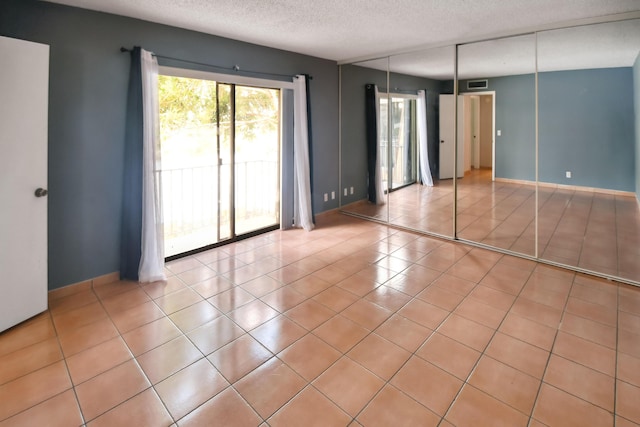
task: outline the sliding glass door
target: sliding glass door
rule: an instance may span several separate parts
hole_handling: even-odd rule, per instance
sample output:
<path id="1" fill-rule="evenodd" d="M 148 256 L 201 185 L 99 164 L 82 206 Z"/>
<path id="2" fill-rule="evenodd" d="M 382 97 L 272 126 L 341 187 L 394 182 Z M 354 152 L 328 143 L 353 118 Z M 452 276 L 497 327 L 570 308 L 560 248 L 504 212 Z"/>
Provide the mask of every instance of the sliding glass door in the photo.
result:
<path id="1" fill-rule="evenodd" d="M 382 147 L 381 152 L 388 154 L 388 158 L 383 161 L 383 187 L 392 191 L 406 186 L 416 182 L 417 170 L 417 160 L 416 137 L 417 133 L 416 120 L 416 101 L 415 96 L 408 96 L 396 94 L 391 94 L 389 98 L 380 98 L 380 122 L 381 126 L 380 137 Z M 391 109 L 388 108 L 389 100 L 391 101 Z M 387 132 L 390 125 L 392 132 Z M 391 137 L 391 144 L 387 141 Z"/>
<path id="2" fill-rule="evenodd" d="M 280 188 L 279 176 L 280 142 L 280 90 L 240 86 L 235 86 L 235 138 L 234 151 L 235 177 L 234 182 L 235 192 L 235 232 L 239 235 L 279 224 Z"/>
<path id="3" fill-rule="evenodd" d="M 162 167 L 160 171 L 164 224 L 165 256 L 172 256 L 205 247 L 279 224 L 280 198 L 279 165 L 280 153 L 280 90 L 249 87 L 206 80 L 161 75 L 159 79 Z"/>

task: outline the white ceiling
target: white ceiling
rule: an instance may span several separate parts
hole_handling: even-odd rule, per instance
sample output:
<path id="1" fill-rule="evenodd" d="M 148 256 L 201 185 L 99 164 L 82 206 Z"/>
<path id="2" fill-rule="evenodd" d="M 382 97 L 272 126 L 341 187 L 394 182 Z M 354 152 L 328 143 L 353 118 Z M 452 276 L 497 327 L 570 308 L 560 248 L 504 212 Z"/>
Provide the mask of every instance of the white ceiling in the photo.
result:
<path id="1" fill-rule="evenodd" d="M 640 0 L 313 0 L 48 0 L 52 2 L 126 16 L 188 29 L 342 62 L 360 58 L 411 50 L 427 46 L 442 46 L 453 43 L 484 39 L 498 35 L 510 34 L 593 18 L 640 11 Z"/>

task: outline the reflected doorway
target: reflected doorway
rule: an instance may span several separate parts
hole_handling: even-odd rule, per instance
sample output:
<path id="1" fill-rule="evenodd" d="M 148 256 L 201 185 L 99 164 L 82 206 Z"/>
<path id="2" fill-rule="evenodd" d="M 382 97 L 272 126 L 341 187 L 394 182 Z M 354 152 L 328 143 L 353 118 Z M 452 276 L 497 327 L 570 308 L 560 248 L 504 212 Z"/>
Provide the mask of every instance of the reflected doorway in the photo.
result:
<path id="1" fill-rule="evenodd" d="M 491 180 L 495 179 L 494 169 L 495 165 L 495 153 L 494 144 L 496 132 L 494 128 L 495 124 L 494 114 L 495 108 L 495 92 L 475 92 L 473 93 L 463 93 L 458 97 L 461 105 L 458 109 L 458 136 L 462 138 L 464 174 L 469 174 L 470 170 L 479 169 L 491 171 Z M 486 172 L 481 175 L 486 176 Z"/>
<path id="2" fill-rule="evenodd" d="M 458 238 L 531 255 L 535 255 L 535 223 L 534 219 L 535 187 L 532 183 L 509 180 L 496 179 L 495 137 L 500 130 L 495 130 L 495 92 L 474 92 L 460 94 L 458 101 L 458 128 L 459 154 L 462 152 L 464 173 L 464 178 L 458 180 L 456 213 L 457 217 L 456 234 Z"/>

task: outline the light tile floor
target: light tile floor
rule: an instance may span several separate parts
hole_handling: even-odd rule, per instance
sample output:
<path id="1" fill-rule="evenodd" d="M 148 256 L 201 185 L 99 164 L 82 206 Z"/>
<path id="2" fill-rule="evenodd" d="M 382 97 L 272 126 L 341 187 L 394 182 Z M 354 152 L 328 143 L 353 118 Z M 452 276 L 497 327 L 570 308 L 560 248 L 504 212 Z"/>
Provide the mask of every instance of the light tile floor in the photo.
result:
<path id="1" fill-rule="evenodd" d="M 640 208 L 634 196 L 608 194 L 540 186 L 538 194 L 538 257 L 542 259 L 640 282 Z M 471 170 L 458 183 L 457 234 L 459 238 L 525 254 L 535 257 L 535 186 L 519 183 L 491 181 L 491 169 Z M 346 206 L 344 210 L 384 221 L 388 219 L 393 224 L 447 236 L 453 235 L 453 180 L 436 181 L 434 188 L 414 185 L 392 192 L 386 205 L 375 205 L 359 202 Z"/>
<path id="2" fill-rule="evenodd" d="M 520 259 L 394 229 L 338 214 L 319 217 L 317 229 L 309 233 L 299 230 L 270 233 L 167 264 L 168 282 L 141 285 L 129 282 L 65 288 L 50 293 L 50 310 L 0 335 L 0 426 L 114 426 L 118 425 L 155 426 L 262 426 L 387 426 L 392 425 L 447 426 L 640 426 L 640 290 Z"/>

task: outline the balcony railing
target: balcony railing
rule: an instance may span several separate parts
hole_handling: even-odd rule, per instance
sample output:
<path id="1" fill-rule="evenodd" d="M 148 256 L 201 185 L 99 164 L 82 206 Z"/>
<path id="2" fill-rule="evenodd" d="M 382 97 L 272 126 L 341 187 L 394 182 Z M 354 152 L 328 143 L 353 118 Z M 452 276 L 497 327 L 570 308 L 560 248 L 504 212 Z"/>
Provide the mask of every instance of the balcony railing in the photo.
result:
<path id="1" fill-rule="evenodd" d="M 234 197 L 236 235 L 277 224 L 279 220 L 279 170 L 277 161 L 258 160 L 260 161 L 235 162 L 235 192 L 231 191 L 230 164 L 209 165 L 187 168 L 176 168 L 157 171 L 160 179 L 164 222 L 165 255 L 169 256 L 208 245 L 231 237 L 230 215 L 231 197 Z"/>

